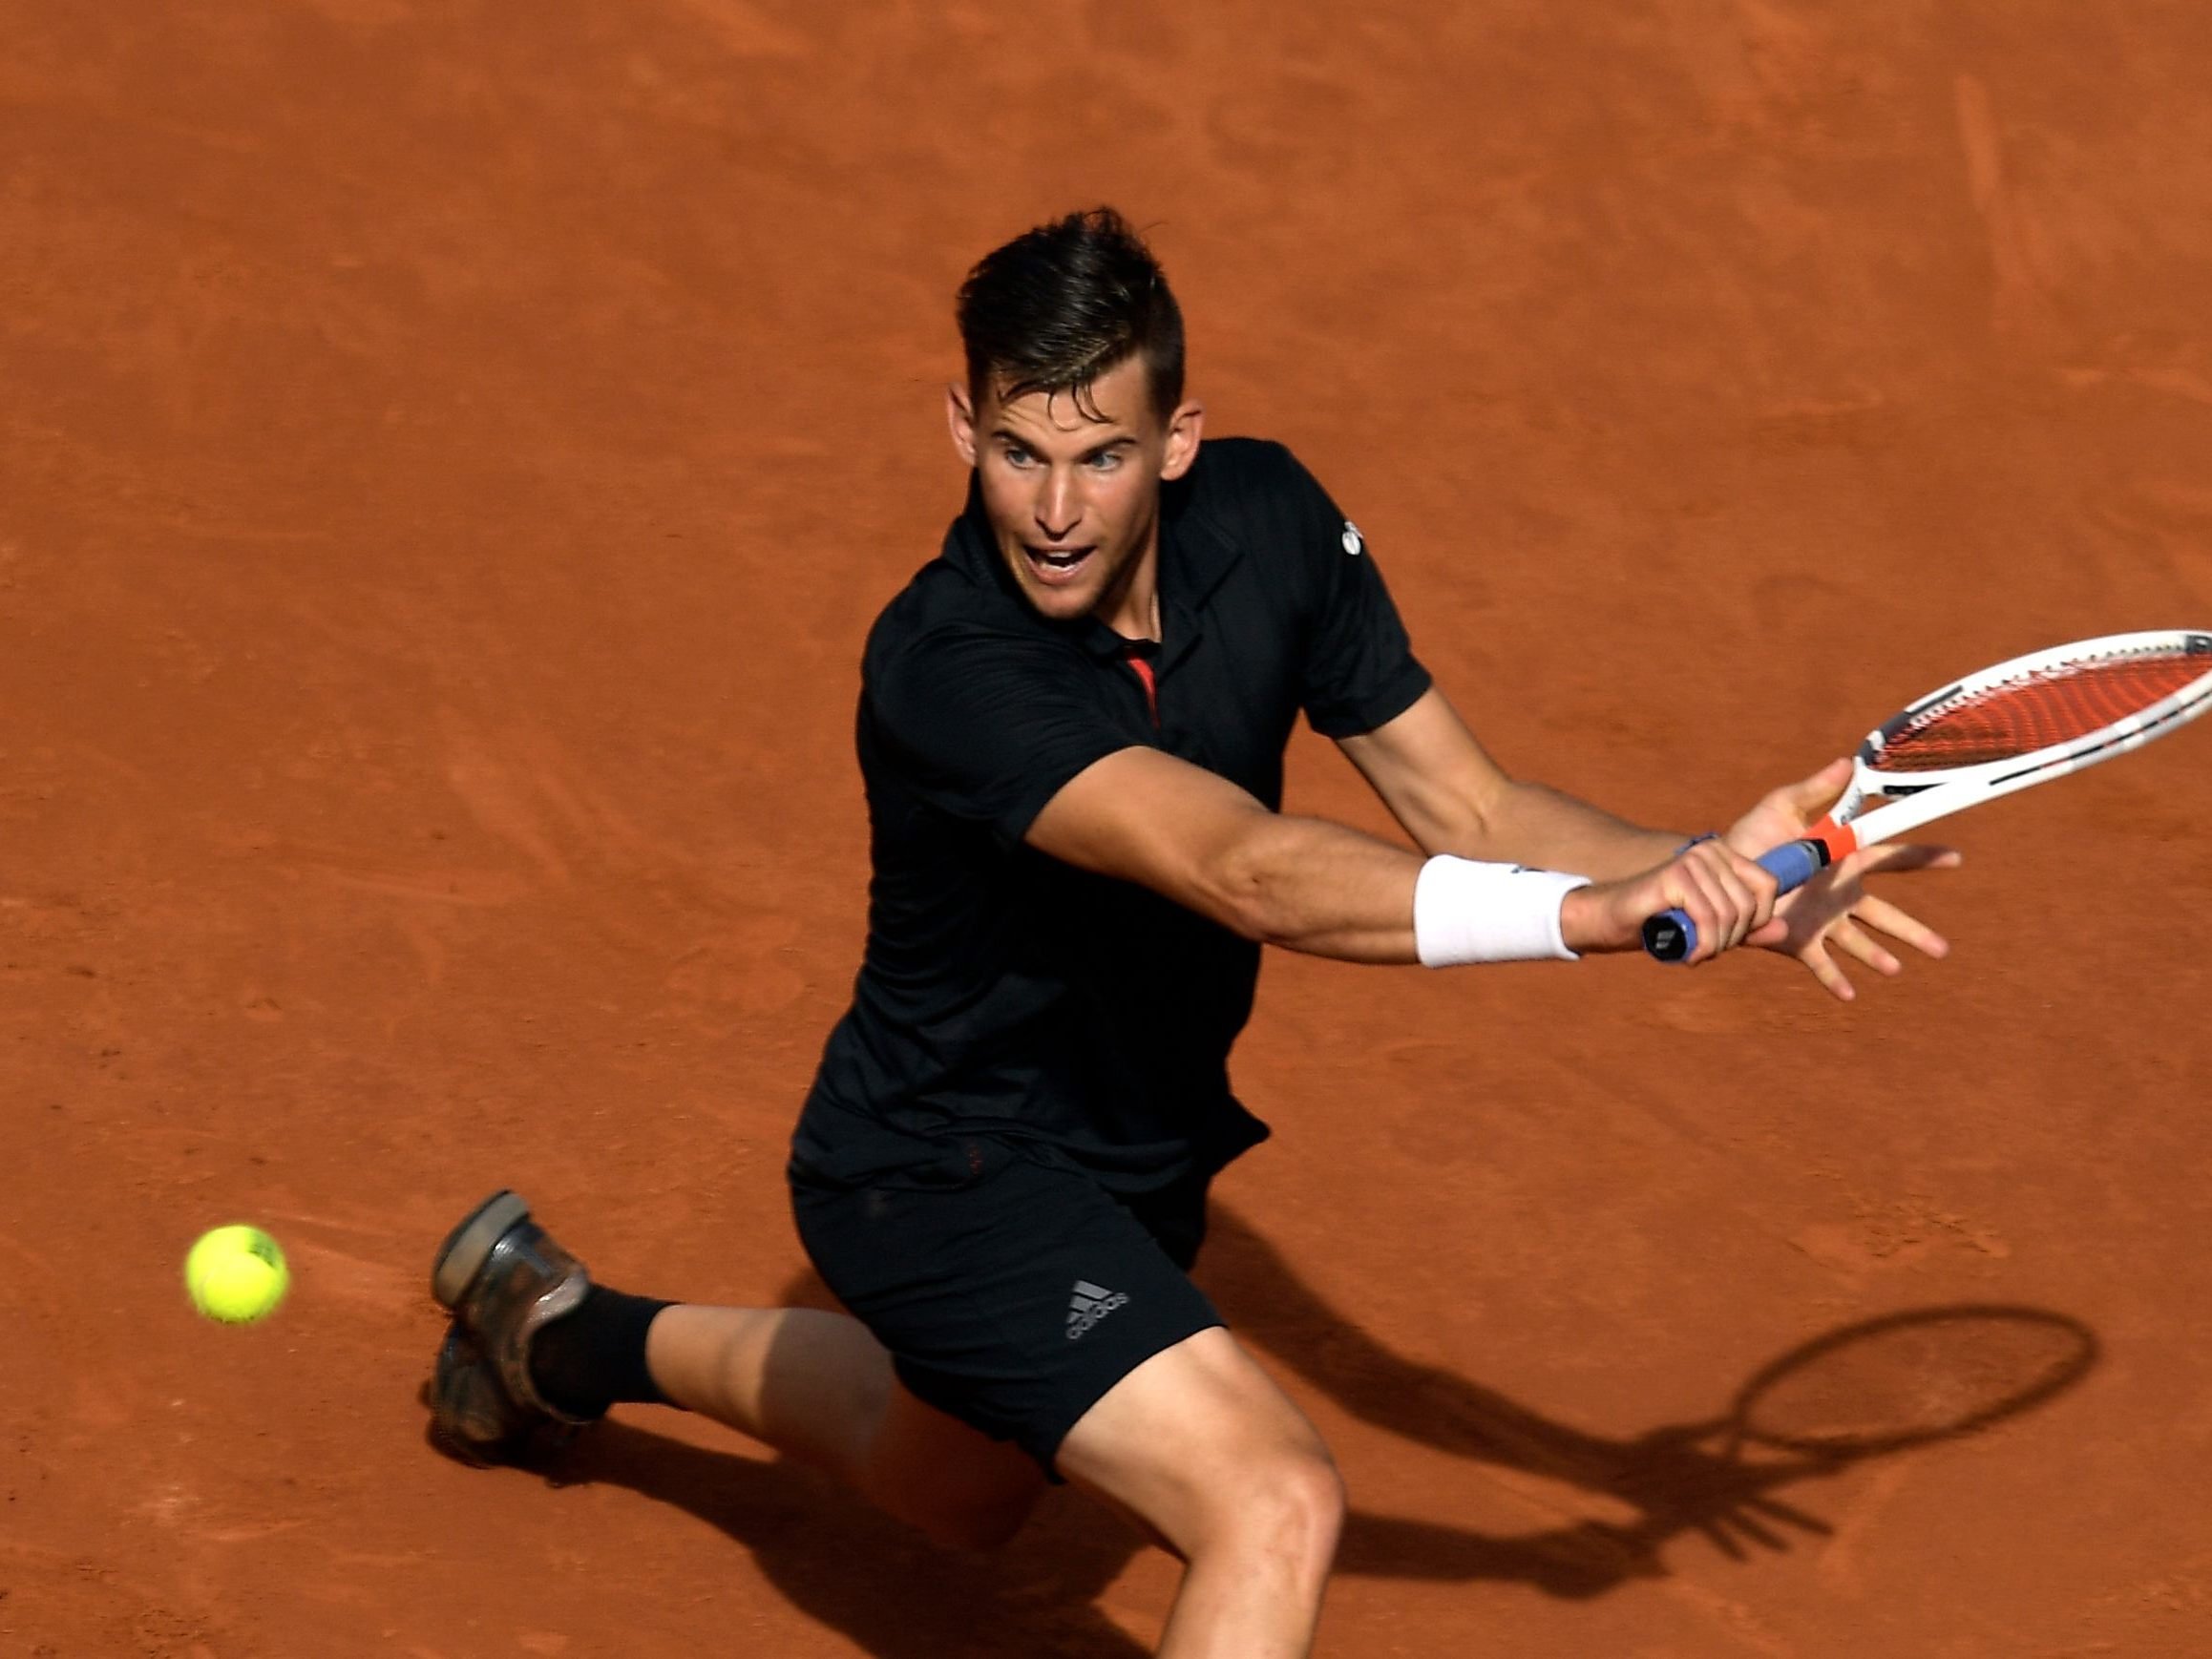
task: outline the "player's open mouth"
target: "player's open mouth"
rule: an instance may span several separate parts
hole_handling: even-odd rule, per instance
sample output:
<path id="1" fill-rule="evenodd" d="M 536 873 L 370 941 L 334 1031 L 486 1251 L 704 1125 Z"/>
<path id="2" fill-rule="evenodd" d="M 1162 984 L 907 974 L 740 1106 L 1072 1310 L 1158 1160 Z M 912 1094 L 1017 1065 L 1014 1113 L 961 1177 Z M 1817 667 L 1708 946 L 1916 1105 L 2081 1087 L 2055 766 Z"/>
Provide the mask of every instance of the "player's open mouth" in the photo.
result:
<path id="1" fill-rule="evenodd" d="M 1095 549 L 1089 546 L 1067 549 L 1052 549 L 1024 544 L 1024 554 L 1037 579 L 1047 585 L 1063 585 L 1074 580 Z"/>

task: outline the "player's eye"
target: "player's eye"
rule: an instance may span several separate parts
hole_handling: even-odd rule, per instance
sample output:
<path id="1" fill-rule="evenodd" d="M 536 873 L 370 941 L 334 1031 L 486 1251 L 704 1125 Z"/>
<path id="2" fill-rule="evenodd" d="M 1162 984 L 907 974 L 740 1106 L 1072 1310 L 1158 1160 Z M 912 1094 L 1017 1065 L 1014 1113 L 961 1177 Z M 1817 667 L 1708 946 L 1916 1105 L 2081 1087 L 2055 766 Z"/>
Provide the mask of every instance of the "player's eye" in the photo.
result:
<path id="1" fill-rule="evenodd" d="M 1122 464 L 1123 451 L 1117 449 L 1096 452 L 1086 457 L 1086 463 L 1093 471 L 1102 472 L 1114 471 Z"/>
<path id="2" fill-rule="evenodd" d="M 1026 448 L 1018 444 L 1009 443 L 1003 446 L 1003 455 L 1008 464 L 1017 467 L 1025 467 L 1033 461 L 1034 456 Z"/>

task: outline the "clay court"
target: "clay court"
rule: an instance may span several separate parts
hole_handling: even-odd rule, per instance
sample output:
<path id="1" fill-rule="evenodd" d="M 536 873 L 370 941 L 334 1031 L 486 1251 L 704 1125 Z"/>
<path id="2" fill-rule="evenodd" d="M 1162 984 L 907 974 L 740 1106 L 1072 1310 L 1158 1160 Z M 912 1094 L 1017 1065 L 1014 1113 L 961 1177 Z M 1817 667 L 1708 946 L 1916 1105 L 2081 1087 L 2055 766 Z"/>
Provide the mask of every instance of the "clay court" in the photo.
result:
<path id="1" fill-rule="evenodd" d="M 958 363 L 949 299 L 972 258 L 1042 218 L 1110 200 L 1146 227 L 1184 299 L 1210 430 L 1287 440 L 1360 523 L 1437 677 L 1503 762 L 1651 823 L 1704 829 L 1839 752 L 1897 704 L 1989 661 L 2095 633 L 2212 624 L 2212 14 L 2181 2 L 1663 0 L 1623 6 L 691 1 L 511 8 L 380 0 L 112 6 L 6 0 L 0 76 L 0 1651 L 24 1655 L 1137 1659 L 1166 1615 L 1175 1564 L 1064 1493 L 1001 1557 L 940 1555 L 809 1475 L 669 1411 L 630 1410 L 586 1439 L 558 1477 L 461 1468 L 425 1444 L 432 1250 L 463 1208 L 510 1183 L 611 1283 L 675 1298 L 812 1301 L 781 1181 L 789 1129 L 861 950 L 867 840 L 850 731 L 861 638 L 959 503 L 938 391 Z M 1968 865 L 1891 888 L 1956 946 L 1843 1007 L 1767 956 L 1682 974 L 1635 958 L 1429 975 L 1272 956 L 1235 1081 L 1276 1137 L 1228 1173 L 1201 1281 L 1330 1438 L 1355 1505 L 1319 1650 L 1334 1655 L 1548 1654 L 1622 1659 L 2154 1659 L 2212 1651 L 2212 1114 L 2204 920 L 2212 900 L 2212 727 L 1947 824 Z M 1968 1304 L 2074 1343 L 2063 1376 L 1972 1433 L 1795 1468 L 1702 1438 L 1770 1363 L 1870 1320 Z M 193 1236 L 233 1219 L 272 1228 L 296 1268 L 285 1308 L 242 1330 L 195 1317 L 178 1276 Z M 1328 745 L 1300 733 L 1290 807 L 1388 827 Z M 1966 1344 L 1929 1368 L 2046 1362 Z"/>

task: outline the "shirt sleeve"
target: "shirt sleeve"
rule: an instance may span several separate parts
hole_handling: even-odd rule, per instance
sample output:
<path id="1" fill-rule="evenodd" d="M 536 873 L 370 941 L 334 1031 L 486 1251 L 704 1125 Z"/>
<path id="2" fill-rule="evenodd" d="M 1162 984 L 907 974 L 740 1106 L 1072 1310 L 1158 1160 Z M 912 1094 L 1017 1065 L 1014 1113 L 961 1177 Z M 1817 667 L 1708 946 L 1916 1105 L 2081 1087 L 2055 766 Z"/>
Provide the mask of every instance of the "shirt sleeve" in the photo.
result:
<path id="1" fill-rule="evenodd" d="M 914 641 L 873 673 L 866 690 L 870 715 L 889 755 L 926 802 L 956 818 L 987 826 L 1008 846 L 1020 842 L 1040 811 L 1073 778 L 1104 756 L 1133 746 L 1088 696 L 1085 664 L 1071 647 L 1052 640 L 961 626 L 938 629 Z"/>
<path id="2" fill-rule="evenodd" d="M 1309 579 L 1310 629 L 1301 683 L 1301 703 L 1314 730 L 1333 739 L 1362 735 L 1395 719 L 1429 689 L 1432 678 L 1414 656 L 1407 634 L 1365 538 L 1311 474 L 1293 459 L 1296 537 L 1301 567 Z"/>

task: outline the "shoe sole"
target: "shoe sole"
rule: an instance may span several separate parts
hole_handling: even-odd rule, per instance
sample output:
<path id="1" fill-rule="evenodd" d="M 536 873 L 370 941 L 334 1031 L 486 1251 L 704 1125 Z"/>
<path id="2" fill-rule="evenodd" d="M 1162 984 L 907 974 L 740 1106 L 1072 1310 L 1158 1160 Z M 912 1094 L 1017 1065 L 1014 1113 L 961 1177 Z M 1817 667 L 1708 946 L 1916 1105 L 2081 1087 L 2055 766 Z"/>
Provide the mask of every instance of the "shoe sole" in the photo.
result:
<path id="1" fill-rule="evenodd" d="M 450 1312 L 456 1311 L 501 1236 L 531 1214 L 525 1201 L 512 1190 L 502 1189 L 482 1202 L 452 1230 L 436 1256 L 432 1276 L 432 1288 L 436 1300 Z"/>

